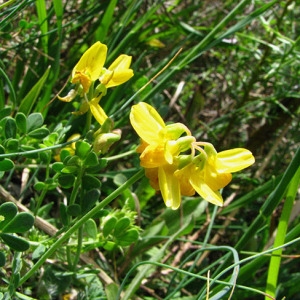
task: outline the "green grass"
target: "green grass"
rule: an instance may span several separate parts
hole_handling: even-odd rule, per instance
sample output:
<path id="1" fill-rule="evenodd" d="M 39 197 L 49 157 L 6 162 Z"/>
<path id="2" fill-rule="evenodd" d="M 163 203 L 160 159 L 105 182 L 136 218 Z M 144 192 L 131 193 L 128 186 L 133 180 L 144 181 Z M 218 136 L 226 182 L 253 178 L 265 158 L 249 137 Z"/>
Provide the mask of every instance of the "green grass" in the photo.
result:
<path id="1" fill-rule="evenodd" d="M 297 1 L 248 1 L 156 1 L 23 0 L 0 3 L 0 202 L 14 202 L 20 210 L 35 215 L 36 221 L 30 230 L 22 230 L 17 220 L 9 240 L 1 239 L 6 230 L 0 217 L 0 299 L 54 299 L 73 293 L 76 299 L 281 299 L 294 299 L 300 294 L 298 262 L 299 258 L 299 168 L 300 164 L 299 107 L 300 44 L 298 22 L 300 11 Z M 141 167 L 135 150 L 139 140 L 129 121 L 130 106 L 141 101 L 147 102 L 157 109 L 167 123 L 183 122 L 198 140 L 212 143 L 218 151 L 240 147 L 249 149 L 256 158 L 255 165 L 233 175 L 233 181 L 221 191 L 226 204 L 221 208 L 208 203 L 198 196 L 183 197 L 180 209 L 173 211 L 166 208 L 160 195 L 152 189 Z M 124 84 L 108 90 L 99 103 L 115 123 L 101 126 L 101 133 L 111 132 L 111 126 L 122 131 L 121 140 L 113 141 L 109 151 L 99 154 L 89 150 L 100 125 L 86 114 L 78 116 L 72 113 L 79 109 L 78 98 L 68 103 L 58 101 L 57 95 L 64 96 L 75 86 L 70 83 L 70 74 L 83 53 L 97 40 L 108 46 L 107 67 L 121 54 L 131 55 L 134 77 Z M 76 150 L 72 155 L 70 136 L 75 133 L 81 134 Z M 10 218 L 10 213 L 0 207 L 0 216 Z M 14 246 L 27 248 L 22 252 L 14 251 Z M 62 148 L 61 157 L 63 162 L 56 161 Z"/>

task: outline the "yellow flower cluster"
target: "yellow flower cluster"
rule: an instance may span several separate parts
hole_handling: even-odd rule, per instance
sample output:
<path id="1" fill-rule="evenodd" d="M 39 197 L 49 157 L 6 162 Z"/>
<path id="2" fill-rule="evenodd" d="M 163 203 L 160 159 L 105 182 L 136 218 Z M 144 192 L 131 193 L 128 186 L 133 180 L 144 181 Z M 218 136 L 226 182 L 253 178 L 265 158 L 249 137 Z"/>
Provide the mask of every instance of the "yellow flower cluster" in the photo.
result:
<path id="1" fill-rule="evenodd" d="M 81 114 L 86 113 L 89 109 L 97 121 L 102 125 L 108 117 L 102 108 L 99 104 L 100 99 L 106 94 L 106 89 L 117 86 L 129 80 L 133 75 L 133 71 L 130 67 L 132 57 L 124 54 L 120 55 L 108 68 L 104 68 L 104 64 L 106 60 L 107 52 L 107 45 L 97 42 L 84 52 L 84 53 L 72 71 L 71 82 L 76 85 L 76 89 L 69 92 L 67 96 L 63 97 L 58 97 L 61 101 L 68 102 L 72 101 L 78 93 L 83 97 L 84 101 L 81 106 L 79 112 Z M 98 85 L 94 88 L 95 81 Z"/>
<path id="2" fill-rule="evenodd" d="M 150 183 L 156 190 L 160 190 L 166 206 L 176 210 L 181 204 L 181 196 L 191 196 L 197 193 L 206 200 L 216 205 L 223 206 L 223 199 L 219 191 L 233 179 L 231 173 L 244 169 L 254 163 L 254 157 L 249 150 L 241 148 L 233 149 L 217 153 L 212 144 L 203 142 L 197 142 L 195 138 L 184 124 L 176 123 L 167 125 L 155 109 L 147 103 L 141 102 L 132 107 L 130 115 L 131 124 L 141 139 L 141 143 L 137 150 L 140 154 L 140 165 L 145 168 L 146 176 L 150 179 Z M 129 80 L 133 75 L 133 71 L 130 67 L 132 57 L 124 54 L 119 56 L 108 68 L 104 67 L 107 54 L 107 46 L 99 42 L 95 42 L 82 56 L 72 71 L 71 82 L 76 85 L 76 89 L 69 91 L 68 96 L 58 98 L 66 102 L 70 102 L 79 94 L 83 100 L 79 110 L 80 114 L 90 111 L 96 120 L 100 123 L 101 127 L 95 134 L 94 149 L 105 153 L 111 144 L 120 138 L 120 134 L 112 131 L 112 125 L 105 112 L 99 104 L 100 100 L 106 93 L 107 88 L 117 86 Z"/>
<path id="3" fill-rule="evenodd" d="M 147 103 L 141 102 L 131 108 L 130 120 L 133 127 L 141 139 L 141 143 L 137 150 L 140 154 L 140 165 L 145 168 L 145 173 L 154 189 L 160 190 L 166 206 L 176 210 L 181 204 L 181 196 L 192 196 L 196 192 L 207 201 L 219 206 L 223 206 L 223 199 L 219 190 L 228 185 L 232 178 L 231 173 L 241 170 L 253 164 L 255 160 L 251 152 L 247 149 L 239 148 L 224 151 L 217 153 L 212 144 L 203 142 L 197 142 L 187 127 L 181 123 L 177 123 L 166 125 L 162 118 L 154 108 Z"/>

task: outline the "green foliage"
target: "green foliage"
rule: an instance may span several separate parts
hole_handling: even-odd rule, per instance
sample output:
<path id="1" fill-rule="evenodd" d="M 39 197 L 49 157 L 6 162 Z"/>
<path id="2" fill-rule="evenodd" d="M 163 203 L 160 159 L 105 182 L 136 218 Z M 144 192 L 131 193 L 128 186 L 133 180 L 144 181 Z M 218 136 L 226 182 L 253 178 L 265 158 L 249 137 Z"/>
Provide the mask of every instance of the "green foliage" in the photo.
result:
<path id="1" fill-rule="evenodd" d="M 79 299 L 228 299 L 255 299 L 259 297 L 294 298 L 299 294 L 297 260 L 300 230 L 299 219 L 299 121 L 300 104 L 299 81 L 299 6 L 295 0 L 253 1 L 209 1 L 116 1 L 23 0 L 0 3 L 0 29 L 1 47 L 0 72 L 0 201 L 0 264 L 0 299 L 51 299 L 72 297 Z M 221 191 L 226 203 L 223 208 L 215 208 L 197 196 L 185 197 L 178 211 L 166 209 L 160 195 L 152 188 L 140 167 L 135 149 L 139 142 L 137 135 L 131 128 L 128 117 L 132 104 L 142 100 L 154 106 L 167 122 L 183 122 L 199 140 L 213 143 L 218 151 L 239 147 L 250 149 L 256 158 L 255 165 L 233 177 L 231 184 Z M 99 103 L 109 117 L 101 127 L 89 113 L 79 114 L 82 103 L 78 102 L 82 91 L 70 82 L 70 74 L 84 51 L 98 40 L 108 46 L 107 68 L 120 54 L 131 55 L 134 77 L 121 86 L 109 89 Z M 78 94 L 72 102 L 66 103 L 57 100 L 57 95 L 65 95 L 73 88 Z"/>
<path id="2" fill-rule="evenodd" d="M 18 233 L 24 233 L 28 231 L 33 226 L 34 222 L 34 218 L 31 214 L 24 212 L 18 213 L 16 205 L 12 203 L 8 202 L 0 205 L 0 239 L 2 239 L 4 243 L 12 249 L 16 251 L 25 251 L 29 249 L 29 242 L 20 237 L 13 234 Z"/>

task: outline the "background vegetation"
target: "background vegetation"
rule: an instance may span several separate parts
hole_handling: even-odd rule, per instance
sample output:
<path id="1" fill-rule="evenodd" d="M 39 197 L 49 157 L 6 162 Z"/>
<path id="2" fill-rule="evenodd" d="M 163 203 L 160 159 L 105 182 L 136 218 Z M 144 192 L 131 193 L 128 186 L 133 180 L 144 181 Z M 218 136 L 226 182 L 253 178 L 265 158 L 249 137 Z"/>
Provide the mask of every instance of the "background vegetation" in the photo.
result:
<path id="1" fill-rule="evenodd" d="M 0 212 L 0 273 L 0 299 L 133 299 L 284 299 L 300 299 L 299 272 L 299 219 L 300 203 L 298 193 L 300 171 L 299 96 L 300 52 L 299 1 L 288 0 L 196 1 L 183 0 L 165 1 L 23 0 L 0 3 L 0 73 L 0 140 L 1 201 Z M 252 151 L 256 159 L 255 165 L 235 175 L 231 184 L 223 190 L 224 208 L 217 208 L 197 197 L 183 199 L 183 205 L 177 212 L 166 209 L 160 195 L 155 193 L 140 172 L 138 156 L 134 151 L 139 141 L 129 122 L 130 105 L 143 100 L 156 107 L 166 121 L 181 122 L 187 125 L 198 140 L 209 141 L 220 151 L 242 146 Z M 100 102 L 122 133 L 122 138 L 104 156 L 87 158 L 83 143 L 76 154 L 87 169 L 82 182 L 81 203 L 71 206 L 68 201 L 72 195 L 77 177 L 71 173 L 70 165 L 58 164 L 54 158 L 72 133 L 83 132 L 85 116 L 75 116 L 71 113 L 79 108 L 76 102 L 64 103 L 53 98 L 59 93 L 65 94 L 71 86 L 67 78 L 84 51 L 97 40 L 108 45 L 108 66 L 121 52 L 133 56 L 134 77 L 124 85 L 111 90 Z M 143 90 L 138 90 L 167 65 L 181 48 L 173 62 Z M 69 171 L 64 174 L 60 173 L 64 167 Z"/>

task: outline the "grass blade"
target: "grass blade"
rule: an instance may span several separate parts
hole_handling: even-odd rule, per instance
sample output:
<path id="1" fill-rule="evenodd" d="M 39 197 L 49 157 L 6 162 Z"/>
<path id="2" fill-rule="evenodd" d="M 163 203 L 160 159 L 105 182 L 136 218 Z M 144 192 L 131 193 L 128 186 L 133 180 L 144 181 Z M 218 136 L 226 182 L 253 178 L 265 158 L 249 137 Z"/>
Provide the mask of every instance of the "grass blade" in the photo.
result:
<path id="1" fill-rule="evenodd" d="M 288 186 L 286 198 L 280 219 L 278 227 L 276 236 L 273 247 L 275 248 L 284 244 L 288 225 L 291 212 L 292 212 L 293 204 L 296 196 L 300 181 L 300 166 L 290 182 L 289 186 Z M 270 295 L 275 297 L 280 266 L 281 261 L 282 247 L 272 253 L 272 255 L 268 271 L 267 284 L 266 289 L 266 293 Z"/>

